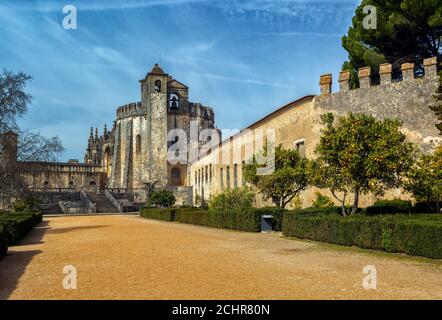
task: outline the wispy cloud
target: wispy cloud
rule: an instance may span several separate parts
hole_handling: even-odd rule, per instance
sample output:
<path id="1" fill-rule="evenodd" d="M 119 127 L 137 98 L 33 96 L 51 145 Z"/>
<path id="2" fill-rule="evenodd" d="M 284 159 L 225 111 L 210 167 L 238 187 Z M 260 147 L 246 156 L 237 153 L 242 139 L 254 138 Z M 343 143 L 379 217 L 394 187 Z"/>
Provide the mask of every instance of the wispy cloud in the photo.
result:
<path id="1" fill-rule="evenodd" d="M 270 0 L 126 0 L 76 0 L 71 2 L 78 7 L 78 30 L 64 30 L 62 8 L 67 2 L 60 0 L 0 0 L 0 68 L 28 72 L 34 78 L 27 89 L 35 98 L 29 112 L 22 123 L 25 128 L 40 130 L 44 135 L 59 135 L 67 148 L 65 159 L 82 157 L 87 139 L 89 126 L 110 125 L 115 118 L 115 109 L 120 105 L 140 99 L 139 79 L 145 76 L 155 62 L 160 62 L 163 69 L 172 76 L 190 87 L 189 100 L 214 106 L 218 126 L 240 128 L 277 107 L 302 95 L 316 93 L 319 74 L 326 72 L 338 72 L 346 54 L 340 46 L 339 36 L 348 28 L 354 8 L 351 0 Z"/>
<path id="2" fill-rule="evenodd" d="M 338 38 L 342 37 L 342 34 L 334 33 L 328 33 L 308 32 L 270 32 L 266 33 L 262 32 L 264 33 L 253 33 L 250 35 L 263 36 L 272 36 L 293 37 L 298 37 L 298 36 L 302 37 L 306 36 L 307 37 L 332 37 Z"/>
<path id="3" fill-rule="evenodd" d="M 191 72 L 191 74 L 202 77 L 216 80 L 241 83 L 257 85 L 262 86 L 268 86 L 280 88 L 295 89 L 296 87 L 290 85 L 278 84 L 280 83 L 267 82 L 258 80 L 242 78 L 238 78 L 222 76 L 218 75 L 208 74 L 203 74 L 199 73 Z"/>

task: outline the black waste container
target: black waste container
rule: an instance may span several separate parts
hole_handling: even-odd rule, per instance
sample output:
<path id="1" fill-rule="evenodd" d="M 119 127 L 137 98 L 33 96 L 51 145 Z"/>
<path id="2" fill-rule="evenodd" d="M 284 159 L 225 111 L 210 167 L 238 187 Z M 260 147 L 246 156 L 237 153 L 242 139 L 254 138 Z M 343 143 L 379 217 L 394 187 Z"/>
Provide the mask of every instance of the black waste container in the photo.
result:
<path id="1" fill-rule="evenodd" d="M 272 227 L 274 218 L 273 215 L 262 215 L 261 218 L 261 232 L 270 232 L 274 229 Z"/>

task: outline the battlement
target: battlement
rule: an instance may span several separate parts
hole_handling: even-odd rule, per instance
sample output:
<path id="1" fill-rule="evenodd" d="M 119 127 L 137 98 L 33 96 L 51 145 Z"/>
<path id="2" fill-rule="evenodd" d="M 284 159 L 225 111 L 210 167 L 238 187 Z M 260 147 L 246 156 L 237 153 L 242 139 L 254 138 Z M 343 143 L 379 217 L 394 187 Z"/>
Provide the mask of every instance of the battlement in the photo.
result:
<path id="1" fill-rule="evenodd" d="M 145 111 L 142 106 L 141 102 L 136 102 L 138 103 L 130 103 L 122 106 L 118 108 L 116 113 L 117 119 L 121 119 L 133 116 L 137 116 L 143 114 Z"/>
<path id="2" fill-rule="evenodd" d="M 209 120 L 213 120 L 214 118 L 214 112 L 212 108 L 207 106 L 205 106 L 200 103 L 192 103 L 190 104 L 191 110 L 191 114 L 193 117 L 197 117 Z"/>
<path id="3" fill-rule="evenodd" d="M 401 120 L 409 132 L 414 132 L 415 136 L 419 136 L 422 141 L 428 137 L 434 137 L 438 135 L 435 125 L 437 116 L 427 107 L 434 103 L 434 96 L 439 85 L 439 79 L 437 73 L 437 58 L 424 59 L 425 74 L 421 77 L 416 78 L 414 72 L 414 63 L 405 63 L 401 65 L 402 81 L 392 81 L 392 64 L 384 64 L 380 66 L 380 85 L 371 84 L 371 69 L 367 67 L 358 70 L 358 75 L 360 87 L 356 89 L 351 89 L 350 82 L 351 78 L 350 71 L 341 71 L 339 78 L 339 91 L 332 93 L 332 78 L 330 74 L 322 76 L 320 80 L 321 94 L 315 97 L 315 107 L 322 112 L 333 112 L 339 115 L 344 115 L 349 112 L 369 114 L 379 119 L 394 118 Z"/>
<path id="4" fill-rule="evenodd" d="M 402 81 L 392 82 L 392 73 L 393 69 L 391 64 L 382 64 L 379 69 L 380 79 L 380 86 L 389 85 L 393 83 L 403 82 L 415 80 L 414 69 L 414 63 L 405 63 L 401 65 Z M 358 70 L 358 75 L 360 86 L 359 88 L 353 90 L 362 90 L 374 87 L 371 82 L 371 67 L 363 67 Z M 437 57 L 424 59 L 424 64 L 425 74 L 423 78 L 429 78 L 433 79 L 437 77 Z M 320 88 L 321 96 L 332 94 L 332 87 L 333 79 L 332 74 L 325 74 L 320 77 Z M 351 77 L 350 71 L 341 71 L 339 77 L 339 92 L 346 92 L 352 90 L 350 85 Z"/>

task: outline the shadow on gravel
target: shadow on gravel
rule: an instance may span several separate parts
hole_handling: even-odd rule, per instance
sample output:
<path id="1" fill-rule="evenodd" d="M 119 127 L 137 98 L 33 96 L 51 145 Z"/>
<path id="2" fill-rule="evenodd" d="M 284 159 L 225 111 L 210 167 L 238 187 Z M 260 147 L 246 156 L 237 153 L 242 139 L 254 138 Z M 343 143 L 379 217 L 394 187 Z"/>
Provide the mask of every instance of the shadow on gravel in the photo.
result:
<path id="1" fill-rule="evenodd" d="M 41 240 L 46 232 L 50 229 L 49 223 L 47 221 L 43 221 L 38 225 L 23 239 L 16 245 L 9 248 L 7 255 L 0 260 L 0 300 L 6 300 L 16 288 L 19 280 L 25 272 L 26 268 L 35 256 L 41 253 L 41 250 L 36 250 L 20 251 L 14 250 L 14 248 L 29 245 L 33 245 L 43 243 Z"/>
<path id="2" fill-rule="evenodd" d="M 48 233 L 55 234 L 60 234 L 65 233 L 78 231 L 82 230 L 86 230 L 102 228 L 109 227 L 108 225 L 97 225 L 93 226 L 82 226 L 74 227 L 62 228 L 52 229 L 48 231 Z"/>

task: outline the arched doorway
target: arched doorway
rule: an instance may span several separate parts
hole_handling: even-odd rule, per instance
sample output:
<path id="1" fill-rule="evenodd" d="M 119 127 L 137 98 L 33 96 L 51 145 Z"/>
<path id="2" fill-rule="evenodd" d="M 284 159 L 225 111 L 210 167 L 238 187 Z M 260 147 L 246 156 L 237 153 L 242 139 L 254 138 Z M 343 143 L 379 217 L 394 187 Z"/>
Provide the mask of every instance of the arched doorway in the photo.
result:
<path id="1" fill-rule="evenodd" d="M 93 179 L 91 182 L 90 180 L 88 187 L 88 191 L 93 192 L 97 191 L 97 184 Z"/>
<path id="2" fill-rule="evenodd" d="M 171 180 L 170 178 L 171 185 L 176 186 L 181 186 L 182 184 L 181 172 L 180 168 L 176 167 L 173 167 L 171 171 Z"/>

